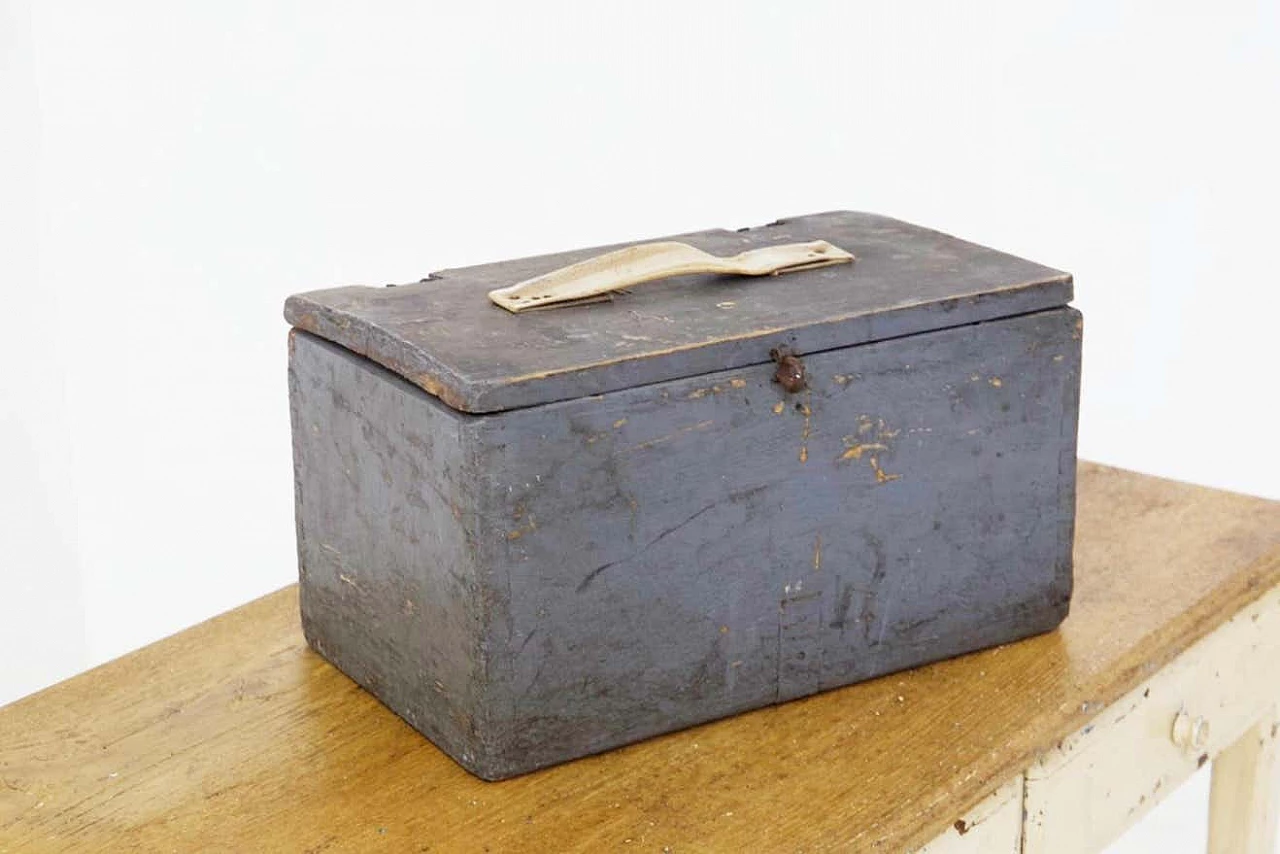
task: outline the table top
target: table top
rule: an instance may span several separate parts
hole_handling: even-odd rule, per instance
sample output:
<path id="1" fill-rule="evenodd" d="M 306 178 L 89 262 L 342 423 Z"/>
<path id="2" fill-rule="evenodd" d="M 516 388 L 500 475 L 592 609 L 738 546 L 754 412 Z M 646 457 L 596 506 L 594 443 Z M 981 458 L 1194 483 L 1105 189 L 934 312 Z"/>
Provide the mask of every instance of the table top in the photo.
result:
<path id="1" fill-rule="evenodd" d="M 927 842 L 1034 759 L 1280 580 L 1280 504 L 1085 463 L 1080 470 L 1075 595 L 1071 614 L 1058 632 L 698 727 L 497 784 L 476 780 L 306 647 L 299 628 L 296 587 L 282 590 L 0 709 L 0 851 L 200 850 L 211 851 L 753 851 L 902 850 Z"/>

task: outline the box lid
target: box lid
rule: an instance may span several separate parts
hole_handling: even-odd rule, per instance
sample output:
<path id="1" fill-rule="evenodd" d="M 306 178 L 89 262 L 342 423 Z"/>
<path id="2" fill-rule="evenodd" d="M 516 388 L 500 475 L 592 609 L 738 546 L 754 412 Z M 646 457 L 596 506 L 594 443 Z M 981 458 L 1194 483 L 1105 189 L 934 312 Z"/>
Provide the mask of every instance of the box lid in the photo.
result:
<path id="1" fill-rule="evenodd" d="M 855 262 L 771 276 L 686 275 L 653 282 L 608 301 L 512 314 L 492 303 L 487 294 L 627 244 L 440 271 L 417 283 L 392 287 L 342 287 L 291 296 L 284 307 L 288 322 L 375 361 L 462 412 L 486 413 L 596 394 L 634 386 L 770 362 L 770 351 L 782 345 L 803 354 L 1057 307 L 1072 299 L 1071 275 L 944 234 L 874 214 L 840 211 L 797 217 L 742 231 L 711 230 L 670 237 L 721 257 L 757 247 L 823 239 L 857 256 Z"/>

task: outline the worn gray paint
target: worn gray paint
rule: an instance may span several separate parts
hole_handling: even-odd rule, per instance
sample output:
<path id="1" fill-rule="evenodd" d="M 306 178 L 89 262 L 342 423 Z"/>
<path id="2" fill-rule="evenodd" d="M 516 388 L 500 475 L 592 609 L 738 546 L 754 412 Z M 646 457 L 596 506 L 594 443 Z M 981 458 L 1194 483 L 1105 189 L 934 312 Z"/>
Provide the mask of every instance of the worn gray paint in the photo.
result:
<path id="1" fill-rule="evenodd" d="M 468 747 L 476 736 L 470 722 L 484 690 L 483 622 L 476 581 L 473 464 L 466 462 L 462 418 L 376 366 L 304 333 L 291 332 L 289 379 L 295 475 L 296 517 L 302 621 L 307 643 L 465 765 L 469 763 Z"/>
<path id="2" fill-rule="evenodd" d="M 605 247 L 444 271 L 422 282 L 396 287 L 347 287 L 291 296 L 284 311 L 289 322 L 378 362 L 460 410 L 489 412 L 573 398 L 759 363 L 769 347 L 784 341 L 803 354 L 1065 305 L 1072 298 L 1071 276 L 1060 271 L 908 223 L 868 213 L 841 211 L 800 217 L 741 231 L 711 230 L 677 237 L 713 254 L 726 255 L 766 245 L 824 239 L 857 255 L 856 263 L 766 277 L 686 276 L 645 284 L 611 302 L 513 315 L 489 302 L 486 293 L 617 247 Z"/>
<path id="3" fill-rule="evenodd" d="M 1065 616 L 1070 595 L 1080 325 L 1077 311 L 1058 309 L 806 355 L 810 390 L 789 395 L 771 380 L 773 365 L 763 360 L 740 368 L 491 415 L 464 415 L 369 361 L 303 332 L 294 332 L 291 363 L 303 620 L 311 644 L 476 775 L 502 778 L 688 725 L 1051 629 Z"/>

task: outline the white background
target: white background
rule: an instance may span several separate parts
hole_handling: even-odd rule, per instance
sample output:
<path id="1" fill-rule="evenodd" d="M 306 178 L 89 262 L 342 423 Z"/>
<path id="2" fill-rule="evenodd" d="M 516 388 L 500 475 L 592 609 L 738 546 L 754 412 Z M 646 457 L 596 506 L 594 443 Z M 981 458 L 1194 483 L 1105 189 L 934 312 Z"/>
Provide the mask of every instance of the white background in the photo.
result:
<path id="1" fill-rule="evenodd" d="M 1086 324 L 1081 456 L 1182 479 L 1280 499 L 1276 422 L 1280 167 L 1280 15 L 1276 2 L 900 4 L 882 3 L 598 3 L 46 2 L 0 0 L 0 615 L 0 704 L 291 582 L 295 574 L 282 301 L 288 293 L 338 284 L 411 281 L 437 268 L 687 230 L 760 224 L 782 216 L 836 208 L 874 209 L 1073 271 Z M 1203 778 L 1115 850 L 1200 851 Z"/>

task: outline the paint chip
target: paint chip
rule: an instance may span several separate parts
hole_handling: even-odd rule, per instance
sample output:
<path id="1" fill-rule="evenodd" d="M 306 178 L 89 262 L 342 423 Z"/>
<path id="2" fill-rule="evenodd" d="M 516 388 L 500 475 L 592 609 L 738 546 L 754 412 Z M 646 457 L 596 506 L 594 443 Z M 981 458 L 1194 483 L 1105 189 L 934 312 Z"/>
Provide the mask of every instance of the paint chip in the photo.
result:
<path id="1" fill-rule="evenodd" d="M 841 456 L 841 460 L 854 460 L 861 459 L 864 452 L 872 450 L 888 450 L 887 446 L 879 443 L 859 443 L 848 448 Z"/>
<path id="2" fill-rule="evenodd" d="M 875 473 L 876 480 L 878 484 L 883 484 L 897 480 L 903 477 L 899 474 L 886 474 L 880 466 L 876 457 L 872 456 L 869 461 L 871 467 Z"/>

